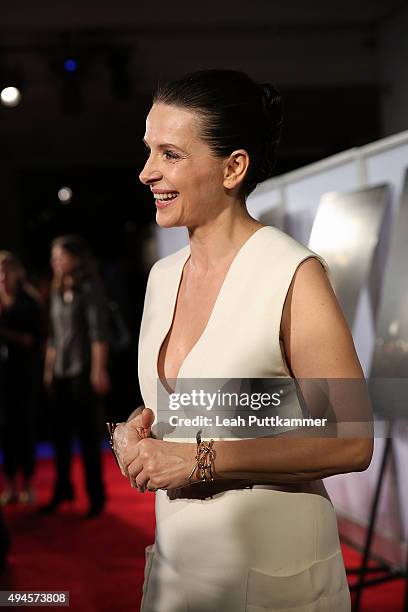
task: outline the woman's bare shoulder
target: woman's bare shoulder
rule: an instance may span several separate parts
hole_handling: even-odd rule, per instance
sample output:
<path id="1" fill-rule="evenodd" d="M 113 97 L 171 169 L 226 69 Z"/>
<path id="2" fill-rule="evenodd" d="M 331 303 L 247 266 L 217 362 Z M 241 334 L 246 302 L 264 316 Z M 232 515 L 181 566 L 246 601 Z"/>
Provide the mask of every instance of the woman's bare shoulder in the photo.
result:
<path id="1" fill-rule="evenodd" d="M 353 377 L 361 375 L 361 368 L 356 354 L 351 332 L 322 263 L 315 257 L 309 257 L 298 266 L 287 295 L 282 318 L 282 333 L 286 357 L 295 376 L 324 378 Z"/>

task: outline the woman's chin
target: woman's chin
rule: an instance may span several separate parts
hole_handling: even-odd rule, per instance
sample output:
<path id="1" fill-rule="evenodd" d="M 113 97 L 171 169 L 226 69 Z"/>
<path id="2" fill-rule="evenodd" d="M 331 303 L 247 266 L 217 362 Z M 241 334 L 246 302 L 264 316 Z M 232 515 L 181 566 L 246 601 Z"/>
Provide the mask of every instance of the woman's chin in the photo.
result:
<path id="1" fill-rule="evenodd" d="M 177 216 L 164 213 L 165 212 L 158 209 L 156 213 L 156 224 L 163 228 L 169 228 L 173 227 L 182 226 L 183 224 L 179 222 Z"/>

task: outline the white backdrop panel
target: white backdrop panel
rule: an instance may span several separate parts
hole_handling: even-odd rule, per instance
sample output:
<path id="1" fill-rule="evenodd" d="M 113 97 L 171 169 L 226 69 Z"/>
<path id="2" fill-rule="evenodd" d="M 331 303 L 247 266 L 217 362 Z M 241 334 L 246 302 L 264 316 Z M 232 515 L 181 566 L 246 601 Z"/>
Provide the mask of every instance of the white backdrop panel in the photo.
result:
<path id="1" fill-rule="evenodd" d="M 408 165 L 408 144 L 404 144 L 384 151 L 374 152 L 366 156 L 366 173 L 368 185 L 373 185 L 382 182 L 389 182 L 393 187 L 393 201 L 395 210 L 399 204 L 402 191 L 405 169 Z"/>
<path id="2" fill-rule="evenodd" d="M 285 186 L 285 202 L 287 219 L 286 225 L 289 234 L 303 244 L 307 245 L 316 212 L 321 198 L 324 193 L 332 191 L 349 191 L 360 187 L 357 164 L 354 160 L 335 167 L 332 167 L 294 181 Z"/>
<path id="3" fill-rule="evenodd" d="M 282 197 L 281 190 L 273 186 L 275 182 L 274 179 L 267 181 L 256 188 L 254 192 L 249 197 L 247 203 L 247 207 L 250 214 L 258 220 L 261 215 L 282 204 Z"/>
<path id="4" fill-rule="evenodd" d="M 188 244 L 188 233 L 186 227 L 162 228 L 156 225 L 156 234 L 158 246 L 158 255 L 160 259 L 170 254 L 175 252 Z"/>

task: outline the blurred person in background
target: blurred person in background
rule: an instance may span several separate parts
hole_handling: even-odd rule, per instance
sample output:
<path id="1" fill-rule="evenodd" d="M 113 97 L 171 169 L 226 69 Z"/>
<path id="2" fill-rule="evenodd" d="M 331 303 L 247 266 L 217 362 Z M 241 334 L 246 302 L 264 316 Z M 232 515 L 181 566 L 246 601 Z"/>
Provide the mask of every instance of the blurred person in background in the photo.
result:
<path id="1" fill-rule="evenodd" d="M 43 350 L 46 334 L 44 314 L 34 288 L 27 283 L 25 269 L 17 257 L 8 251 L 0 251 L 0 354 L 1 384 L 0 397 L 3 436 L 4 469 L 6 486 L 0 498 L 1 505 L 15 502 L 30 503 L 34 502 L 34 492 L 32 486 L 35 464 L 35 436 L 36 406 L 41 379 L 41 369 Z M 21 491 L 18 490 L 17 475 L 21 467 L 23 479 Z"/>
<path id="2" fill-rule="evenodd" d="M 73 499 L 73 490 L 70 475 L 72 437 L 74 433 L 79 437 L 85 471 L 87 491 L 90 503 L 87 517 L 99 515 L 104 506 L 105 498 L 101 461 L 99 405 L 95 396 L 104 396 L 110 391 L 110 381 L 107 368 L 108 352 L 108 322 L 106 297 L 97 273 L 96 263 L 83 239 L 75 235 L 56 237 L 51 246 L 51 264 L 53 275 L 50 305 L 50 333 L 47 344 L 44 374 L 44 383 L 51 393 L 53 408 L 53 426 L 57 476 L 51 501 L 41 509 L 44 513 L 55 511 L 62 501 Z"/>

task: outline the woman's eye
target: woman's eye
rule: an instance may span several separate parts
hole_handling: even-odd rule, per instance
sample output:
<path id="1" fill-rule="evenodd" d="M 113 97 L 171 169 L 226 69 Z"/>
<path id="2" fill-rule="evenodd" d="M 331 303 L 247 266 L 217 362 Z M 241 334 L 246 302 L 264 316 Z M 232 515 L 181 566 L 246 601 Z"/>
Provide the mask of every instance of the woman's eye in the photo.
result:
<path id="1" fill-rule="evenodd" d="M 166 150 L 165 149 L 164 154 L 167 159 L 179 159 L 179 155 L 178 155 L 174 152 L 170 150 Z"/>

